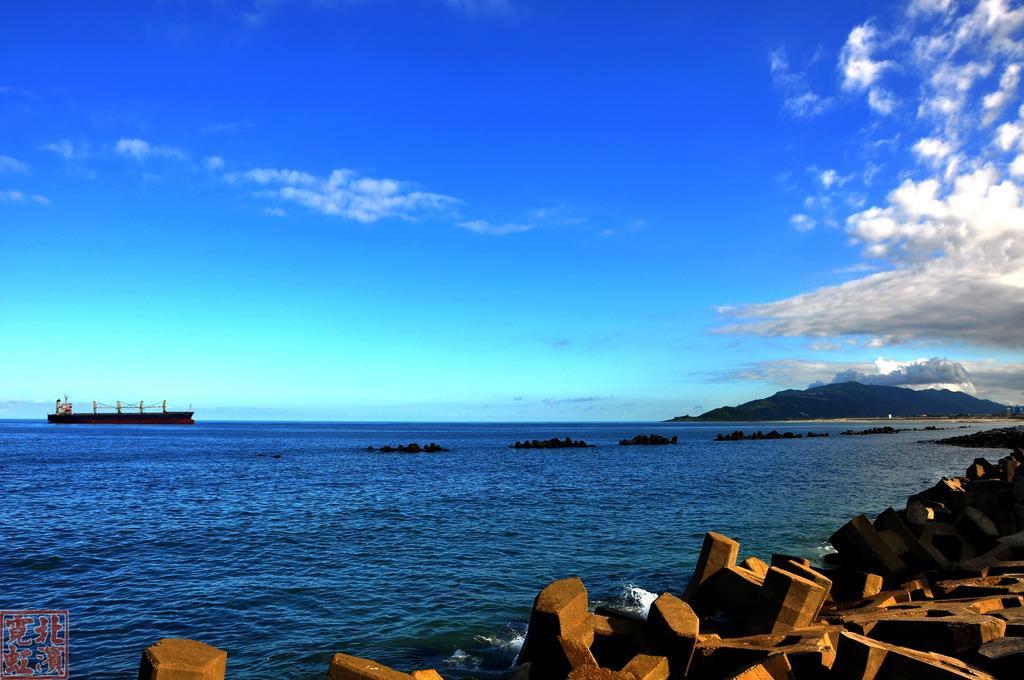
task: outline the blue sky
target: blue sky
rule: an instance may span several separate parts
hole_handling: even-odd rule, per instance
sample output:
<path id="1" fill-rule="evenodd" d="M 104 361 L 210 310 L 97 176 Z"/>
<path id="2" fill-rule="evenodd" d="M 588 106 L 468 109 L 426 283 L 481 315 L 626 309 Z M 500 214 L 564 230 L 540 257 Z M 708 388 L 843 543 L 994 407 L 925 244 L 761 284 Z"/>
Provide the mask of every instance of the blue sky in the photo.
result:
<path id="1" fill-rule="evenodd" d="M 530 420 L 663 419 L 844 375 L 917 387 L 943 384 L 1012 402 L 1023 399 L 1024 235 L 1019 77 L 1024 10 L 1009 2 L 812 3 L 550 2 L 511 0 L 224 1 L 212 2 L 7 3 L 0 10 L 0 417 L 37 417 L 64 391 L 79 402 L 164 399 L 197 407 L 201 417 L 385 420 Z"/>

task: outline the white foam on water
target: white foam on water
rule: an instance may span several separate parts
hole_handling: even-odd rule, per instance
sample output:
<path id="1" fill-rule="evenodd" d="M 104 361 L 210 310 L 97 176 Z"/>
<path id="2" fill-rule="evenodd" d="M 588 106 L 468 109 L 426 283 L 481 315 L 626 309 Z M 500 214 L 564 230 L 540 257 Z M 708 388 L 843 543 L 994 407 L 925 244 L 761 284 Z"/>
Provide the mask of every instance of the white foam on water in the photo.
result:
<path id="1" fill-rule="evenodd" d="M 632 584 L 626 584 L 625 598 L 627 605 L 641 613 L 644 618 L 647 618 L 651 606 L 658 596 L 657 594 L 650 592 L 639 586 Z"/>
<path id="2" fill-rule="evenodd" d="M 483 646 L 487 647 L 489 651 L 493 651 L 513 654 L 518 655 L 525 641 L 525 633 L 513 630 L 509 630 L 505 635 L 480 635 L 475 637 L 475 640 Z"/>
<path id="3" fill-rule="evenodd" d="M 463 668 L 476 668 L 480 666 L 482 660 L 479 656 L 472 655 L 461 649 L 457 649 L 443 662 L 448 666 Z"/>

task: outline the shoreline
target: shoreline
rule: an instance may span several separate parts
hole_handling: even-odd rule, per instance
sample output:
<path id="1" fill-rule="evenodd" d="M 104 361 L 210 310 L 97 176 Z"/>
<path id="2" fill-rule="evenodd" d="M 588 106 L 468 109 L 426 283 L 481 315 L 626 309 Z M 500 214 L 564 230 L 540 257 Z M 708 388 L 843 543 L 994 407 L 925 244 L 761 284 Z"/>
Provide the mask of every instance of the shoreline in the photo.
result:
<path id="1" fill-rule="evenodd" d="M 1024 669 L 1024 451 L 1014 449 L 994 463 L 978 457 L 960 477 L 945 478 L 908 498 L 904 509 L 885 508 L 873 521 L 859 514 L 832 534 L 830 541 L 838 552 L 808 558 L 778 554 L 740 559 L 740 543 L 713 531 L 707 534 L 690 584 L 684 592 L 659 595 L 646 618 L 602 607 L 592 611 L 586 587 L 577 577 L 562 578 L 543 588 L 535 599 L 525 642 L 510 677 L 516 680 L 667 680 L 671 677 L 770 679 L 825 677 L 892 678 L 913 676 L 986 680 Z M 440 680 L 436 669 L 402 673 L 369 660 L 338 653 L 331 660 L 327 678 L 338 680 Z M 201 680 L 223 679 L 222 651 L 188 640 L 163 640 L 143 653 L 143 670 L 164 658 L 198 654 L 213 671 Z M 158 676 L 140 672 L 140 680 L 156 680 Z"/>
<path id="2" fill-rule="evenodd" d="M 784 420 L 752 420 L 748 421 L 734 420 L 676 420 L 662 421 L 663 424 L 702 424 L 723 426 L 733 424 L 788 423 L 792 424 L 809 423 L 864 423 L 887 422 L 940 422 L 986 424 L 1024 425 L 1024 418 L 975 416 L 894 416 L 892 417 L 855 418 L 790 419 Z"/>

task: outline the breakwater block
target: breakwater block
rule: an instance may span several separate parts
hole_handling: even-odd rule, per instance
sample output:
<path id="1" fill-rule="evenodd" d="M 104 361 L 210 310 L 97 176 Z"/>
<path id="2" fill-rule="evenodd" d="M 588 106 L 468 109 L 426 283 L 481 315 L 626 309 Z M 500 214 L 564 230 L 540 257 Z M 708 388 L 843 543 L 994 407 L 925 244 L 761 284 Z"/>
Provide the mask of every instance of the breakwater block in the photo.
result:
<path id="1" fill-rule="evenodd" d="M 736 565 L 730 565 L 715 573 L 700 590 L 693 606 L 703 616 L 709 616 L 719 611 L 731 617 L 742 617 L 748 613 L 752 603 L 757 602 L 765 578 L 752 571 Z"/>
<path id="2" fill-rule="evenodd" d="M 637 680 L 667 680 L 670 676 L 670 666 L 668 657 L 648 654 L 637 654 L 623 667 L 622 671 L 630 675 Z"/>
<path id="3" fill-rule="evenodd" d="M 1018 637 L 1007 637 L 984 644 L 979 649 L 977 655 L 979 665 L 986 670 L 1000 677 L 1010 678 L 1024 673 L 1024 638 Z"/>
<path id="4" fill-rule="evenodd" d="M 836 549 L 844 563 L 859 566 L 869 571 L 880 573 L 887 577 L 899 576 L 906 571 L 906 565 L 884 540 L 865 515 L 859 515 L 851 520 L 831 536 L 829 540 Z"/>
<path id="5" fill-rule="evenodd" d="M 755 574 L 763 579 L 769 569 L 769 565 L 759 558 L 751 556 L 744 559 L 738 566 L 742 567 Z"/>
<path id="6" fill-rule="evenodd" d="M 328 680 L 443 680 L 441 675 L 435 670 L 418 670 L 407 673 L 398 671 L 372 660 L 341 653 L 336 653 L 331 660 L 327 676 Z"/>
<path id="7" fill-rule="evenodd" d="M 411 672 L 411 677 L 415 680 L 443 680 L 442 676 L 434 669 L 428 669 L 424 670 L 416 670 Z"/>
<path id="8" fill-rule="evenodd" d="M 878 617 L 867 634 L 874 639 L 902 646 L 949 655 L 961 655 L 978 649 L 982 644 L 1004 637 L 1006 622 L 995 617 L 975 615 L 954 615 L 939 609 L 932 609 L 936 616 L 922 618 L 893 615 Z"/>
<path id="9" fill-rule="evenodd" d="M 793 680 L 792 666 L 784 653 L 769 655 L 765 660 L 748 666 L 732 676 L 730 680 Z"/>
<path id="10" fill-rule="evenodd" d="M 628 673 L 601 667 L 590 667 L 588 666 L 573 670 L 568 676 L 568 680 L 637 680 L 634 676 Z"/>
<path id="11" fill-rule="evenodd" d="M 530 678 L 565 677 L 572 669 L 559 638 L 574 640 L 589 648 L 594 640 L 594 629 L 588 609 L 588 593 L 581 579 L 572 577 L 554 581 L 539 592 L 534 602 L 530 617 L 528 631 L 517 663 L 521 664 L 529 662 L 531 666 Z"/>
<path id="12" fill-rule="evenodd" d="M 758 610 L 749 626 L 752 632 L 779 633 L 807 626 L 811 624 L 824 603 L 828 590 L 814 581 L 797 574 L 785 571 L 777 567 L 772 566 L 764 580 Z M 819 574 L 815 576 L 831 587 L 831 581 Z"/>
<path id="13" fill-rule="evenodd" d="M 695 570 L 686 592 L 685 599 L 693 603 L 701 586 L 720 570 L 735 565 L 739 552 L 739 543 L 736 541 L 716 532 L 708 532 L 705 536 Z"/>
<path id="14" fill-rule="evenodd" d="M 671 650 L 668 661 L 674 676 L 683 677 L 688 672 L 699 632 L 699 619 L 689 604 L 669 593 L 662 593 L 651 606 L 647 622 L 651 638 L 660 644 L 662 648 Z"/>
<path id="15" fill-rule="evenodd" d="M 833 568 L 821 570 L 823 574 L 829 577 L 833 584 L 832 588 L 831 597 L 834 601 L 857 601 L 874 596 L 882 592 L 884 582 L 880 575 L 851 569 Z"/>
<path id="16" fill-rule="evenodd" d="M 559 636 L 558 640 L 561 647 L 567 663 L 573 670 L 584 667 L 597 667 L 598 664 L 589 646 L 581 638 L 567 638 Z"/>
<path id="17" fill-rule="evenodd" d="M 142 655 L 138 680 L 224 680 L 226 670 L 227 652 L 197 641 L 181 638 L 165 638 L 146 648 Z"/>
<path id="18" fill-rule="evenodd" d="M 995 680 L 994 676 L 974 668 L 959 660 L 945 655 L 925 652 L 879 641 L 851 632 L 844 632 L 840 635 L 837 654 L 833 668 L 837 677 L 847 679 L 880 680 L 902 678 L 926 678 L 930 680 Z"/>
<path id="19" fill-rule="evenodd" d="M 835 641 L 842 627 L 826 627 L 822 626 L 783 634 L 759 635 L 734 638 L 726 638 L 713 634 L 701 637 L 694 656 L 689 677 L 698 678 L 731 678 L 739 671 L 752 665 L 764 663 L 771 655 L 782 654 L 786 656 L 796 678 L 813 678 L 822 676 L 830 669 L 835 659 Z"/>

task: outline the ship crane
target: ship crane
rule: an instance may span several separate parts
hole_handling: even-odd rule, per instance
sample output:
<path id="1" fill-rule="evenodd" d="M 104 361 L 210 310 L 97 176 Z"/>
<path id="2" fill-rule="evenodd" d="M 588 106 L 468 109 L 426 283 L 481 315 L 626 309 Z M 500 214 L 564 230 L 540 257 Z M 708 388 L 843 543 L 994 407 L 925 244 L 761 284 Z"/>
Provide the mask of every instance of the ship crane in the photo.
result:
<path id="1" fill-rule="evenodd" d="M 130 402 L 132 406 L 128 406 L 129 402 L 125 402 L 119 400 L 113 405 L 103 403 L 93 400 L 93 413 L 96 414 L 102 409 L 115 409 L 118 414 L 122 414 L 124 408 L 137 408 L 140 414 L 144 414 L 148 410 L 153 410 L 160 409 L 163 413 L 167 413 L 167 400 L 162 400 L 154 404 L 146 405 L 144 401 L 140 401 L 137 406 L 134 406 L 134 402 Z"/>

